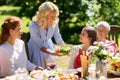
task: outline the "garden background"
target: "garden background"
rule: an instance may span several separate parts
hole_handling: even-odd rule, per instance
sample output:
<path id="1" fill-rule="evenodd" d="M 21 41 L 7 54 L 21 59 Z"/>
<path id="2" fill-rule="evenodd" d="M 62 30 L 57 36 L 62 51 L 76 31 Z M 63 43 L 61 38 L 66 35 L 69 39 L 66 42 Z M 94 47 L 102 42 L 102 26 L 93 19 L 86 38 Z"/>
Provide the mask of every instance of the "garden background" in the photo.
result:
<path id="1" fill-rule="evenodd" d="M 85 25 L 95 26 L 97 22 L 104 20 L 108 22 L 111 25 L 116 25 L 120 26 L 120 0 L 49 0 L 56 4 L 59 8 L 60 12 L 59 19 L 60 19 L 59 24 L 60 31 L 64 41 L 65 41 L 66 44 L 74 45 L 81 44 L 79 41 L 79 35 L 83 27 L 87 26 Z M 37 9 L 38 11 L 38 6 L 45 1 L 49 1 L 47 0 L 0 0 L 0 25 L 2 24 L 6 17 L 13 15 L 15 16 L 19 16 L 22 20 L 22 27 L 23 31 L 27 33 L 27 39 L 29 40 L 30 35 L 29 34 L 29 23 L 31 22 L 32 18 L 36 13 Z M 66 68 L 69 60 L 69 56 L 66 56 L 62 57 L 58 57 L 57 60 L 60 67 L 65 68 Z"/>

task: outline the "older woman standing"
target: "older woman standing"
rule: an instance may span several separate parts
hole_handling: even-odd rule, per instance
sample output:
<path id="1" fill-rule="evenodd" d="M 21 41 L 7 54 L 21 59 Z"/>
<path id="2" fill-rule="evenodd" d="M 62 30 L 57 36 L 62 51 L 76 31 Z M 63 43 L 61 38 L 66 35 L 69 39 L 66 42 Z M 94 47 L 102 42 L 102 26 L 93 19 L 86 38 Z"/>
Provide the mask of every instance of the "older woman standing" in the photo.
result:
<path id="1" fill-rule="evenodd" d="M 32 21 L 30 25 L 30 36 L 31 36 L 29 41 L 28 44 L 29 51 L 30 55 L 30 61 L 35 64 L 42 67 L 46 68 L 45 59 L 46 59 L 50 58 L 54 60 L 55 59 L 55 55 L 59 55 L 57 56 L 61 55 L 59 54 L 59 50 L 55 50 L 54 47 L 54 45 L 52 41 L 52 38 L 53 36 L 57 44 L 62 45 L 64 45 L 64 41 L 63 41 L 59 31 L 58 23 L 59 19 L 58 20 L 59 11 L 58 7 L 53 3 L 48 1 L 43 3 L 39 6 L 39 10 L 38 10 L 36 15 L 34 16 Z"/>
<path id="2" fill-rule="evenodd" d="M 117 53 L 118 52 L 118 48 L 117 44 L 113 41 L 111 41 L 106 39 L 108 34 L 110 30 L 110 26 L 107 22 L 103 21 L 99 22 L 96 26 L 97 32 L 97 41 L 100 42 L 101 41 L 105 43 L 103 44 L 106 44 L 110 46 L 110 50 L 109 48 L 110 52 L 112 52 Z"/>
<path id="3" fill-rule="evenodd" d="M 0 42 L 0 77 L 8 76 L 14 74 L 17 69 L 20 68 L 25 68 L 29 70 L 30 71 L 35 70 L 33 69 L 39 70 L 37 69 L 42 70 L 42 68 L 41 67 L 37 67 L 37 66 L 29 62 L 27 59 L 25 48 L 24 43 L 23 41 L 19 39 L 21 35 L 21 22 L 20 18 L 13 16 L 9 17 L 4 21 L 4 23 L 2 25 L 1 29 Z"/>

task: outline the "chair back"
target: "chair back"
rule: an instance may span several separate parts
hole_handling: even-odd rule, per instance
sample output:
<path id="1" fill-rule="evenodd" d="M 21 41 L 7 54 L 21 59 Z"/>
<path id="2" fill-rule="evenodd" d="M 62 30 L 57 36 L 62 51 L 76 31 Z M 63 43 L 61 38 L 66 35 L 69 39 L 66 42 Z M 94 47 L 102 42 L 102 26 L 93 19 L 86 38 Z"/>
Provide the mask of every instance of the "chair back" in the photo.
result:
<path id="1" fill-rule="evenodd" d="M 21 38 L 24 42 L 26 51 L 26 54 L 29 61 L 29 54 L 27 42 L 27 35 L 24 31 L 21 36 Z"/>
<path id="2" fill-rule="evenodd" d="M 111 25 L 110 27 L 110 31 L 108 35 L 108 40 L 112 40 L 116 42 L 118 46 L 119 46 L 118 42 L 120 29 L 120 26 L 115 25 Z"/>

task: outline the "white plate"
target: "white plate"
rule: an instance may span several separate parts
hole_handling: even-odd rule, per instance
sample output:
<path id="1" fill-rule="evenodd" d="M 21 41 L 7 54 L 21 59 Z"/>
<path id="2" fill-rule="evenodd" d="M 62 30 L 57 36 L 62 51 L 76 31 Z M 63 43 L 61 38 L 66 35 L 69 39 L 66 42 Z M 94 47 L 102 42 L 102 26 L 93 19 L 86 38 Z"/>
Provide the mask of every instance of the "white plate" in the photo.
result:
<path id="1" fill-rule="evenodd" d="M 120 72 L 118 72 L 113 70 L 109 70 L 110 72 L 117 76 L 120 76 Z"/>
<path id="2" fill-rule="evenodd" d="M 66 73 L 75 74 L 79 72 L 75 70 L 77 69 L 64 69 L 66 70 L 62 70 L 61 73 Z"/>

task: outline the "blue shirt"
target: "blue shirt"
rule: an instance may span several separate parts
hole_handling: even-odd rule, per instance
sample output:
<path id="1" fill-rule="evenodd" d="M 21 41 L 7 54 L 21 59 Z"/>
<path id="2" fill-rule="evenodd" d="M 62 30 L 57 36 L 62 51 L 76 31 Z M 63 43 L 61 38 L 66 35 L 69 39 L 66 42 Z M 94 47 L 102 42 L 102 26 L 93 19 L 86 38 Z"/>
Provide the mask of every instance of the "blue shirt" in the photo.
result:
<path id="1" fill-rule="evenodd" d="M 48 49 L 54 50 L 54 45 L 52 41 L 52 38 L 53 36 L 57 44 L 61 44 L 61 41 L 63 45 L 64 44 L 64 40 L 63 42 L 61 35 L 59 31 L 58 24 L 56 24 L 54 28 L 53 28 L 49 26 L 48 25 L 48 30 L 44 29 L 41 29 L 39 25 L 37 23 L 33 22 L 30 24 L 30 37 L 31 35 L 29 42 L 28 41 L 28 46 L 30 57 L 30 61 L 35 64 L 44 68 L 45 68 L 45 66 L 44 59 L 49 57 L 54 58 L 54 56 L 50 54 L 48 54 L 44 52 L 43 52 L 39 49 L 42 47 L 50 48 Z"/>

